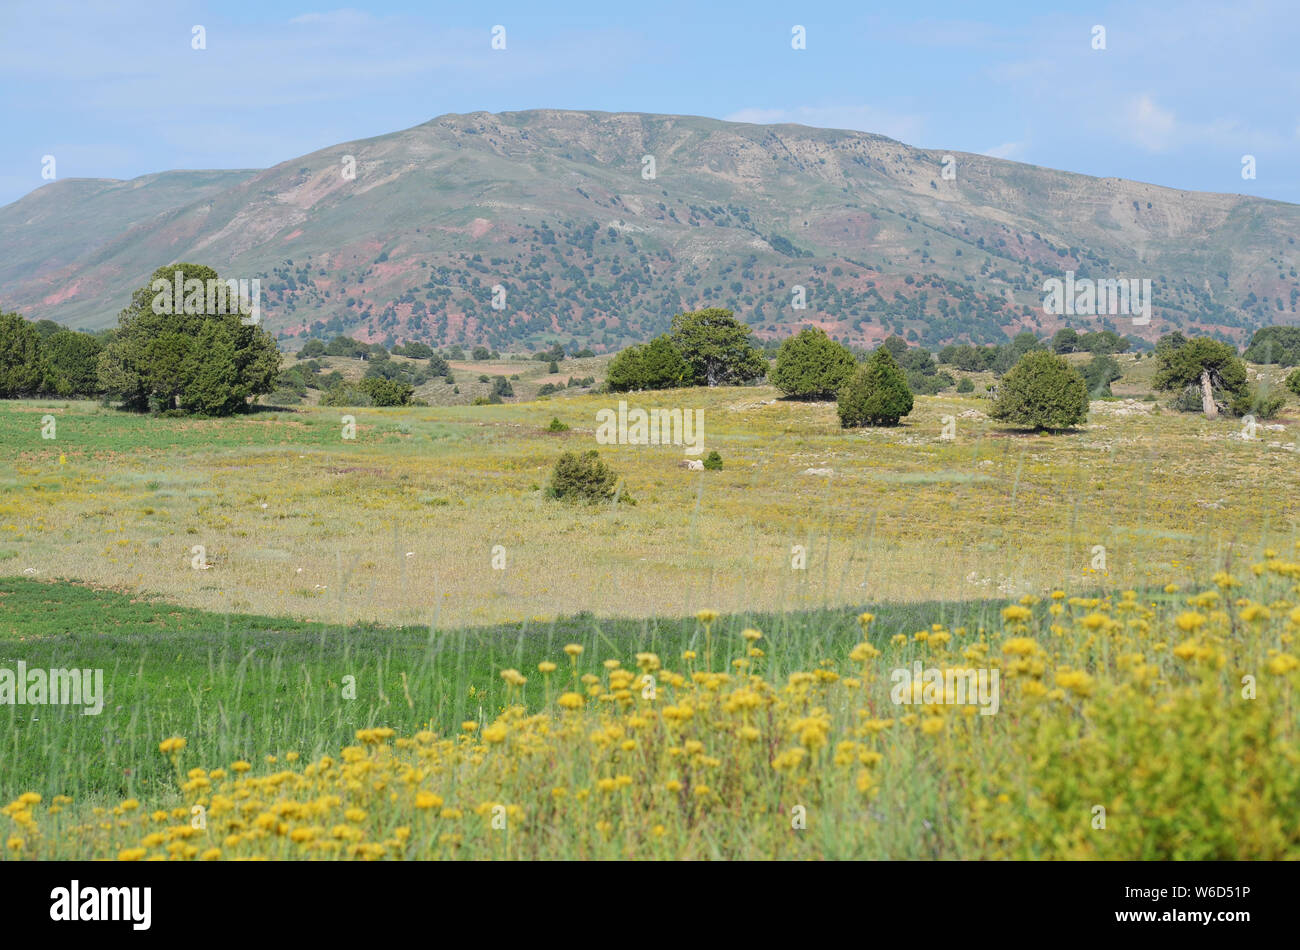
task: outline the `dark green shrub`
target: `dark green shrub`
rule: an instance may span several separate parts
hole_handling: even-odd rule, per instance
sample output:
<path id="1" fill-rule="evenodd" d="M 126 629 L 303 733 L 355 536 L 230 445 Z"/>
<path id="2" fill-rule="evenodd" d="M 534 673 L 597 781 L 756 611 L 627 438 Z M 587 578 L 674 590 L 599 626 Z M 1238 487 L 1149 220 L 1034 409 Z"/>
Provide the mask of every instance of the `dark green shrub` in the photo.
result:
<path id="1" fill-rule="evenodd" d="M 1017 426 L 1036 429 L 1057 430 L 1068 428 L 1086 420 L 1088 409 L 1088 393 L 1083 378 L 1061 357 L 1046 350 L 1035 350 L 1025 354 L 1004 377 L 999 385 L 996 400 L 990 414 L 995 419 Z"/>
<path id="2" fill-rule="evenodd" d="M 751 343 L 751 328 L 733 316 L 732 311 L 719 308 L 708 308 L 699 311 L 674 315 L 671 325 L 671 341 L 689 367 L 688 377 L 697 385 L 738 385 L 764 376 L 768 369 L 768 362 L 760 350 Z"/>
<path id="3" fill-rule="evenodd" d="M 1231 403 L 1231 411 L 1238 416 L 1252 415 L 1258 420 L 1266 420 L 1275 418 L 1286 402 L 1284 393 L 1253 386 L 1248 386 L 1245 391 L 1233 397 Z"/>
<path id="4" fill-rule="evenodd" d="M 277 389 L 264 399 L 268 405 L 284 406 L 301 404 L 303 401 L 302 395 L 291 389 Z"/>
<path id="5" fill-rule="evenodd" d="M 713 449 L 704 460 L 703 463 L 705 469 L 714 471 L 723 469 L 723 460 L 719 453 Z"/>
<path id="6" fill-rule="evenodd" d="M 1118 380 L 1123 376 L 1118 363 L 1110 354 L 1097 353 L 1081 368 L 1081 373 L 1088 391 L 1093 398 L 1098 398 L 1112 395 L 1110 386 L 1111 382 Z"/>
<path id="7" fill-rule="evenodd" d="M 867 361 L 839 393 L 837 408 L 842 427 L 894 425 L 913 409 L 913 397 L 904 374 L 888 350 L 882 346 Z"/>
<path id="8" fill-rule="evenodd" d="M 1274 326 L 1257 329 L 1243 357 L 1250 362 L 1264 364 L 1279 364 L 1285 367 L 1300 364 L 1300 326 Z"/>
<path id="9" fill-rule="evenodd" d="M 1051 344 L 1053 351 L 1059 354 L 1065 354 L 1075 352 L 1079 344 L 1079 334 L 1074 329 L 1066 327 L 1058 330 L 1052 339 Z"/>
<path id="10" fill-rule="evenodd" d="M 417 341 L 405 343 L 404 347 L 394 347 L 392 351 L 395 355 L 403 355 L 409 358 L 416 359 L 430 359 L 435 355 L 432 347 L 425 343 Z"/>
<path id="11" fill-rule="evenodd" d="M 288 369 L 282 370 L 276 375 L 275 386 L 277 392 L 290 391 L 301 397 L 306 395 L 307 387 L 307 382 L 297 366 Z"/>
<path id="12" fill-rule="evenodd" d="M 61 396 L 95 395 L 101 392 L 98 377 L 98 360 L 103 347 L 99 340 L 88 334 L 60 329 L 44 339 L 41 346 L 42 357 L 48 370 L 47 387 Z"/>
<path id="13" fill-rule="evenodd" d="M 1078 336 L 1076 350 L 1091 353 L 1095 355 L 1127 352 L 1130 345 L 1129 341 L 1110 330 L 1101 331 L 1087 332 Z"/>
<path id="14" fill-rule="evenodd" d="M 548 431 L 557 432 L 569 431 L 571 427 L 568 425 L 562 422 L 557 418 L 553 418 L 548 427 Z"/>
<path id="15" fill-rule="evenodd" d="M 608 373 L 608 383 L 610 390 L 615 392 L 672 388 L 690 384 L 690 368 L 670 338 L 665 334 L 641 346 L 632 346 L 618 353 L 610 365 Z"/>
<path id="16" fill-rule="evenodd" d="M 407 378 L 409 374 L 407 367 L 410 364 L 400 364 L 390 359 L 386 359 L 376 362 L 370 362 L 364 374 L 365 377 L 375 377 L 390 380 L 401 380 Z"/>
<path id="17" fill-rule="evenodd" d="M 367 345 L 348 337 L 340 335 L 336 337 L 327 344 L 325 351 L 325 355 L 353 358 L 362 358 L 368 351 Z"/>
<path id="18" fill-rule="evenodd" d="M 324 392 L 320 402 L 321 406 L 340 407 L 368 407 L 374 404 L 370 396 L 354 385 L 343 382 L 334 385 Z"/>
<path id="19" fill-rule="evenodd" d="M 769 375 L 770 382 L 788 396 L 803 399 L 829 400 L 835 398 L 837 394 L 852 377 L 856 367 L 856 360 L 848 349 L 832 339 L 820 328 L 808 327 L 783 342 L 777 355 L 775 366 Z"/>
<path id="20" fill-rule="evenodd" d="M 408 383 L 376 377 L 365 377 L 356 385 L 359 390 L 369 396 L 374 406 L 382 407 L 389 406 L 401 406 L 409 404 L 414 388 Z"/>
<path id="21" fill-rule="evenodd" d="M 909 388 L 914 394 L 935 395 L 953 386 L 955 381 L 948 372 L 937 372 L 929 374 L 914 370 L 906 373 Z"/>
<path id="22" fill-rule="evenodd" d="M 1300 368 L 1288 375 L 1285 381 L 1286 388 L 1296 395 L 1300 397 Z"/>
<path id="23" fill-rule="evenodd" d="M 599 456 L 598 452 L 593 449 L 583 453 L 563 452 L 554 467 L 549 485 L 549 493 L 551 497 L 565 501 L 604 502 L 612 500 L 617 492 L 618 476 Z"/>
<path id="24" fill-rule="evenodd" d="M 971 379 L 964 377 L 957 383 L 956 390 L 959 394 L 974 393 L 974 385 Z"/>

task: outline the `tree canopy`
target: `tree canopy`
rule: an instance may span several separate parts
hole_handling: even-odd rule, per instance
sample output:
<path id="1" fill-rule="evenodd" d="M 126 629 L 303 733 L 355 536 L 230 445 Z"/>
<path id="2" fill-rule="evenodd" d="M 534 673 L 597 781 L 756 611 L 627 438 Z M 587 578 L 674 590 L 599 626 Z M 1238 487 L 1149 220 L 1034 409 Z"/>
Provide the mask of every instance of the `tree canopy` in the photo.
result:
<path id="1" fill-rule="evenodd" d="M 1017 426 L 1041 430 L 1059 430 L 1069 428 L 1086 420 L 1089 405 L 1087 388 L 1083 378 L 1059 355 L 1040 349 L 1026 353 L 1015 366 L 1010 369 L 999 384 L 995 403 L 990 413 L 992 418 Z"/>
<path id="2" fill-rule="evenodd" d="M 0 312 L 0 399 L 36 394 L 41 388 L 46 376 L 46 365 L 41 349 L 40 336 L 35 326 L 17 314 Z"/>
<path id="3" fill-rule="evenodd" d="M 904 373 L 887 348 L 882 345 L 855 374 L 839 394 L 837 409 L 843 427 L 897 425 L 900 419 L 912 411 L 914 401 Z"/>
<path id="4" fill-rule="evenodd" d="M 693 381 L 692 371 L 668 335 L 662 335 L 643 345 L 630 347 L 620 352 L 610 364 L 607 376 L 609 388 L 616 392 L 644 389 L 649 390 L 679 387 Z"/>
<path id="5" fill-rule="evenodd" d="M 1250 362 L 1262 364 L 1277 364 L 1285 367 L 1289 366 L 1300 365 L 1300 326 L 1272 326 L 1256 330 L 1243 358 Z"/>
<path id="6" fill-rule="evenodd" d="M 687 364 L 696 384 L 712 386 L 743 383 L 764 376 L 768 367 L 767 361 L 751 341 L 751 328 L 735 318 L 730 309 L 708 308 L 698 311 L 678 314 L 672 319 L 671 338 Z"/>
<path id="7" fill-rule="evenodd" d="M 189 263 L 160 266 L 148 284 L 134 292 L 130 304 L 120 313 L 118 332 L 99 357 L 99 380 L 105 391 L 120 398 L 129 409 L 146 410 L 152 405 L 160 409 L 224 416 L 247 408 L 249 397 L 272 392 L 281 357 L 274 338 L 259 325 L 244 325 L 239 312 L 207 312 L 222 309 L 208 295 L 199 300 L 197 307 L 191 305 L 189 283 L 219 280 L 212 267 Z M 179 270 L 186 287 L 186 305 L 160 303 L 160 295 L 154 290 L 154 281 L 171 282 Z"/>
<path id="8" fill-rule="evenodd" d="M 1233 347 L 1223 342 L 1206 337 L 1188 339 L 1180 334 L 1172 334 L 1157 345 L 1156 356 L 1158 363 L 1153 385 L 1156 389 L 1166 391 L 1199 388 L 1204 414 L 1213 419 L 1220 411 L 1220 395 L 1226 395 L 1229 404 L 1244 397 L 1247 392 L 1246 366 Z"/>
<path id="9" fill-rule="evenodd" d="M 788 396 L 806 399 L 833 399 L 854 374 L 857 364 L 853 354 L 841 344 L 833 340 L 820 328 L 808 327 L 783 342 L 777 355 L 775 366 L 770 374 L 770 382 Z"/>

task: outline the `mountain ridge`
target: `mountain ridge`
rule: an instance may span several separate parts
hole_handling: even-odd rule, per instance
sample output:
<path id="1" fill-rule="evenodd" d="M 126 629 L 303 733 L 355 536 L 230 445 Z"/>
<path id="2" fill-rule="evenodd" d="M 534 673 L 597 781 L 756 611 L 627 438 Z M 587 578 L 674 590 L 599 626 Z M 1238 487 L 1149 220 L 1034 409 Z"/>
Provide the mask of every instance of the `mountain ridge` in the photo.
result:
<path id="1" fill-rule="evenodd" d="M 484 342 L 499 349 L 559 339 L 610 350 L 661 331 L 674 312 L 710 304 L 732 307 L 764 336 L 815 324 L 849 342 L 872 343 L 895 331 L 930 345 L 956 340 L 991 343 L 1027 328 L 1043 334 L 1066 322 L 1042 311 L 1043 281 L 1072 269 L 1079 277 L 1151 277 L 1155 283 L 1155 319 L 1138 328 L 1122 317 L 1073 318 L 1077 329 L 1111 328 L 1151 339 L 1170 328 L 1212 333 L 1241 342 L 1256 326 L 1296 322 L 1299 206 L 1241 195 L 1195 192 L 1111 177 L 1099 178 L 957 151 L 915 148 L 882 135 L 790 124 L 769 125 L 650 113 L 532 110 L 444 114 L 405 130 L 333 145 L 261 170 L 170 170 L 129 180 L 73 179 L 51 183 L 0 209 L 0 304 L 28 315 L 91 328 L 106 326 L 157 265 L 179 259 L 209 263 L 224 276 L 261 277 L 267 326 L 284 337 L 347 332 L 366 340 L 417 339 L 436 344 Z M 504 289 L 504 307 L 493 308 L 493 286 Z M 796 309 L 794 287 L 803 287 L 806 309 Z M 654 157 L 654 177 L 644 177 L 646 154 Z M 355 160 L 356 178 L 345 177 L 347 155 Z"/>

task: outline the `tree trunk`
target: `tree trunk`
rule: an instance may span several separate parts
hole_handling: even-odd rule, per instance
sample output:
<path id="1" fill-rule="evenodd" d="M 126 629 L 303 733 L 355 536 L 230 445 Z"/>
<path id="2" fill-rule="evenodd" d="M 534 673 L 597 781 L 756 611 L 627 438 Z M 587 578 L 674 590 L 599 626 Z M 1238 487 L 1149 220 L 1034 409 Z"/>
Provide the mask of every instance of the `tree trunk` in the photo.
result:
<path id="1" fill-rule="evenodd" d="M 1217 417 L 1218 413 L 1217 407 L 1214 400 L 1212 383 L 1210 374 L 1208 369 L 1203 369 L 1201 375 L 1201 389 L 1203 409 L 1205 416 L 1212 419 Z"/>

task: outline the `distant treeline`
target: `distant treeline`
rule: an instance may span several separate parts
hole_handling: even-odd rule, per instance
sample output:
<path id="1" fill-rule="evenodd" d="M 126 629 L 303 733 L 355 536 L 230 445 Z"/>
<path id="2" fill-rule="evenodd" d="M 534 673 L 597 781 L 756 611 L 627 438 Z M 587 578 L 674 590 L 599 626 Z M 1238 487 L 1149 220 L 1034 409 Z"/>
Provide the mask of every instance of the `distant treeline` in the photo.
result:
<path id="1" fill-rule="evenodd" d="M 148 284 L 135 292 L 114 329 L 93 333 L 73 331 L 48 320 L 31 322 L 14 313 L 0 313 L 0 397 L 46 396 L 105 399 L 137 411 L 223 415 L 246 410 L 260 396 L 279 406 L 299 403 L 312 388 L 321 392 L 321 404 L 344 406 L 420 405 L 414 389 L 438 378 L 459 393 L 450 362 L 500 360 L 500 353 L 478 344 L 468 354 L 457 344 L 440 351 L 420 341 L 372 345 L 341 335 L 329 341 L 309 339 L 286 369 L 275 341 L 259 324 L 248 325 L 235 313 L 212 313 L 178 305 L 160 309 L 152 287 L 155 280 L 217 281 L 217 273 L 204 265 L 181 263 L 158 268 Z M 727 309 L 711 308 L 675 316 L 669 333 L 619 352 L 610 365 L 606 387 L 612 391 L 770 382 L 795 399 L 836 391 L 859 360 L 869 359 L 873 353 L 802 333 L 765 344 L 753 337 L 752 328 Z M 955 387 L 959 393 L 974 391 L 970 379 L 957 380 L 942 366 L 966 373 L 989 372 L 1002 378 L 1030 352 L 1091 353 L 1093 359 L 1079 370 L 1093 397 L 1109 395 L 1109 384 L 1121 374 L 1112 355 L 1151 345 L 1107 330 L 1083 332 L 1065 328 L 1042 340 L 1029 330 L 996 345 L 949 344 L 934 352 L 893 335 L 882 343 L 904 375 L 910 392 L 933 395 Z M 1275 326 L 1257 330 L 1243 356 L 1250 362 L 1300 366 L 1300 327 Z M 531 356 L 557 374 L 562 360 L 595 356 L 590 349 L 555 344 Z M 320 362 L 325 357 L 360 359 L 368 364 L 361 380 L 350 380 Z M 488 403 L 515 395 L 508 379 L 480 374 L 479 381 L 492 382 Z M 544 386 L 542 395 L 595 384 L 590 376 Z"/>

